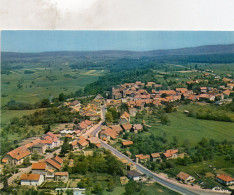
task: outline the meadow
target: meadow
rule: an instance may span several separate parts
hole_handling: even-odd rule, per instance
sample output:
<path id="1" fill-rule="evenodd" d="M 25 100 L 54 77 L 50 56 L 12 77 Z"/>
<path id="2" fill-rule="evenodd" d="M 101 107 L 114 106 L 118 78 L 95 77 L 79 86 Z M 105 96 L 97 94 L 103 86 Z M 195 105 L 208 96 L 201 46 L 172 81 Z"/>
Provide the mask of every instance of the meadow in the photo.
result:
<path id="1" fill-rule="evenodd" d="M 101 76 L 105 74 L 105 70 L 84 70 L 86 69 L 79 70 L 75 70 L 68 68 L 70 67 L 63 67 L 43 68 L 29 67 L 22 69 L 11 71 L 10 75 L 2 74 L 2 106 L 7 105 L 5 104 L 11 100 L 15 100 L 18 102 L 30 103 L 33 104 L 45 98 L 50 98 L 57 97 L 61 93 L 70 94 L 68 93 L 75 92 L 80 89 L 83 89 L 86 85 L 95 81 Z"/>
<path id="2" fill-rule="evenodd" d="M 234 143 L 234 122 L 228 122 L 208 120 L 197 119 L 192 117 L 188 117 L 184 112 L 184 109 L 190 106 L 181 106 L 176 112 L 170 113 L 166 113 L 170 121 L 168 125 L 162 125 L 157 117 L 153 115 L 146 115 L 144 118 L 147 124 L 151 125 L 151 128 L 149 128 L 149 133 L 153 133 L 155 135 L 166 136 L 170 143 L 172 141 L 174 136 L 176 136 L 180 145 L 185 141 L 183 140 L 189 140 L 190 146 L 194 146 L 204 137 L 208 139 L 213 139 L 217 141 L 222 141 L 226 140 Z M 196 105 L 192 105 L 194 109 L 199 107 Z M 132 121 L 136 120 L 133 117 Z"/>

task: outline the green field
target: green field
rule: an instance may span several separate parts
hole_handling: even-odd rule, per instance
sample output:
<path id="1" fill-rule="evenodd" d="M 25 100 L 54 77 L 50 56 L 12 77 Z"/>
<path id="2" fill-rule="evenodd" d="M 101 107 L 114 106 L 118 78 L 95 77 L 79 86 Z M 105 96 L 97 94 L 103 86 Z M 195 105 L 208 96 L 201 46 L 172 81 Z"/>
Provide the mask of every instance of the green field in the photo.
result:
<path id="1" fill-rule="evenodd" d="M 85 87 L 86 85 L 95 81 L 101 76 L 105 74 L 105 70 L 74 70 L 67 67 L 61 69 L 61 67 L 47 68 L 39 68 L 34 67 L 30 68 L 11 71 L 11 74 L 8 75 L 4 74 L 2 76 L 2 107 L 9 101 L 14 99 L 19 102 L 31 103 L 35 103 L 39 101 L 44 98 L 50 98 L 57 97 L 61 93 L 69 94 Z M 31 74 L 25 74 L 24 71 L 29 70 L 35 72 Z M 19 89 L 18 84 L 22 85 Z"/>
<path id="2" fill-rule="evenodd" d="M 20 118 L 25 115 L 29 115 L 34 113 L 35 112 L 39 110 L 43 110 L 41 109 L 35 109 L 31 110 L 2 110 L 1 113 L 1 123 L 3 126 L 9 124 L 14 117 L 18 117 Z"/>
<path id="3" fill-rule="evenodd" d="M 224 141 L 225 139 L 234 143 L 234 122 L 226 122 L 209 120 L 205 120 L 188 117 L 184 114 L 183 109 L 185 107 L 180 107 L 180 109 L 176 112 L 166 114 L 170 120 L 170 124 L 166 125 L 162 125 L 157 118 L 153 116 L 152 118 L 145 117 L 146 123 L 152 126 L 149 130 L 156 135 L 161 135 L 163 136 L 165 132 L 167 137 L 171 142 L 174 135 L 177 137 L 179 142 L 182 143 L 185 139 L 189 140 L 191 145 L 196 145 L 204 136 L 208 139 L 213 139 L 217 141 Z"/>

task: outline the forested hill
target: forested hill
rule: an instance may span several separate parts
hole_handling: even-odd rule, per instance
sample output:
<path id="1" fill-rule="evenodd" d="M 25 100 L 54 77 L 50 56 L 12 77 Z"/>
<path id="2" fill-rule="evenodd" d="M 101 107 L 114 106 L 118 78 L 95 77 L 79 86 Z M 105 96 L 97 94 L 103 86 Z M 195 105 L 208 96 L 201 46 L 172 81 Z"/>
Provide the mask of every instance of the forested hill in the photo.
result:
<path id="1" fill-rule="evenodd" d="M 208 45 L 196 47 L 182 48 L 178 49 L 158 50 L 147 51 L 141 52 L 134 51 L 116 50 L 111 50 L 89 51 L 58 51 L 52 52 L 30 53 L 26 53 L 6 52 L 2 52 L 2 59 L 3 61 L 8 59 L 21 58 L 26 58 L 59 57 L 63 57 L 61 56 L 68 57 L 70 56 L 75 57 L 108 57 L 125 58 L 129 57 L 133 58 L 146 57 L 163 56 L 180 55 L 197 55 L 218 54 L 234 54 L 234 44 L 229 44 L 225 45 Z"/>

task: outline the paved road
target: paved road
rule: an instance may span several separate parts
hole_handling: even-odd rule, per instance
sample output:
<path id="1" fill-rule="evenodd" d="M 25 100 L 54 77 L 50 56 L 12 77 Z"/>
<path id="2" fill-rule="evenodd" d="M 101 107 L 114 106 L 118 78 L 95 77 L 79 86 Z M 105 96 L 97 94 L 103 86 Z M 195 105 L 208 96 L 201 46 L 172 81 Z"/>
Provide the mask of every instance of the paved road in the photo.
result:
<path id="1" fill-rule="evenodd" d="M 14 181 L 15 180 L 20 177 L 23 173 L 28 173 L 31 169 L 31 164 L 29 167 L 25 168 L 19 168 L 19 172 L 11 176 L 8 180 L 8 184 L 11 185 Z"/>
<path id="2" fill-rule="evenodd" d="M 180 193 L 190 195 L 194 195 L 198 194 L 186 189 L 168 182 L 168 181 L 162 179 L 154 173 L 149 170 L 141 165 L 134 162 L 129 158 L 125 155 L 120 152 L 114 148 L 102 141 L 101 140 L 101 145 L 102 143 L 103 147 L 111 151 L 113 154 L 119 158 L 125 159 L 129 161 L 128 162 L 134 163 L 136 166 L 137 170 L 148 176 L 152 177 L 155 180 L 162 185 L 167 187 L 171 189 Z"/>
<path id="3" fill-rule="evenodd" d="M 101 140 L 100 140 L 103 147 L 106 149 L 110 150 L 112 153 L 113 154 L 119 158 L 123 158 L 136 165 L 137 170 L 148 176 L 153 178 L 155 181 L 168 188 L 181 194 L 192 195 L 202 194 L 206 195 L 210 194 L 214 195 L 217 194 L 221 194 L 221 193 L 205 190 L 191 189 L 191 188 L 186 186 L 182 186 L 182 184 L 176 183 L 176 184 L 172 182 L 168 181 L 168 179 L 161 176 L 151 171 L 145 167 L 140 164 L 136 163 L 128 157 L 117 150 L 111 146 Z M 98 125 L 96 129 L 95 128 L 91 134 L 92 135 L 98 137 L 98 133 L 99 133 L 101 129 L 101 125 L 102 124 Z M 102 121 L 106 120 L 105 119 L 105 112 L 106 108 L 104 105 L 102 108 Z M 227 193 L 222 193 L 225 194 Z"/>

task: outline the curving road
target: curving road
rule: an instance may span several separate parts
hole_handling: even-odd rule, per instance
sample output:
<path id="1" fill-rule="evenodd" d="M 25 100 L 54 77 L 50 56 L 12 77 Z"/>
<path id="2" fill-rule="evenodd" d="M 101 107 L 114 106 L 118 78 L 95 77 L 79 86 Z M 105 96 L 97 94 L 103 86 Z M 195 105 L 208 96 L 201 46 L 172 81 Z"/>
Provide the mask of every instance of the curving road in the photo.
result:
<path id="1" fill-rule="evenodd" d="M 168 181 L 168 179 L 161 176 L 151 171 L 142 165 L 135 162 L 128 157 L 109 145 L 105 142 L 101 140 L 100 140 L 102 145 L 104 148 L 109 150 L 117 157 L 122 159 L 126 159 L 127 161 L 132 163 L 136 165 L 137 170 L 146 175 L 153 178 L 155 181 L 164 186 L 168 188 L 181 194 L 190 195 L 204 194 L 205 195 L 215 195 L 226 194 L 228 193 L 215 192 L 215 191 L 200 189 L 191 189 L 191 187 L 187 186 L 181 184 Z M 92 131 L 91 135 L 97 137 L 98 137 L 98 133 L 100 132 L 102 123 L 98 123 L 100 124 Z M 101 122 L 104 122 L 105 120 L 105 114 L 106 108 L 104 105 L 102 108 Z"/>

